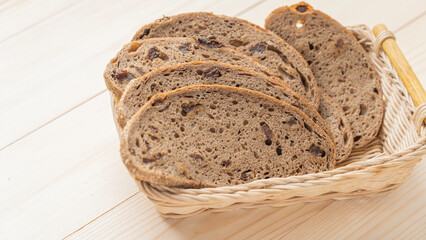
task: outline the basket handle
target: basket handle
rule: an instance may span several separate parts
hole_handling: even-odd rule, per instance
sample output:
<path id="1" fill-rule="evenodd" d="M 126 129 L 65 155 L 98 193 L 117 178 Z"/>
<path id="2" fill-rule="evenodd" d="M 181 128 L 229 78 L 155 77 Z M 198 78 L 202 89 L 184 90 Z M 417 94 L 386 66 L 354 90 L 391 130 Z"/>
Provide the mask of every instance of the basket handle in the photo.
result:
<path id="1" fill-rule="evenodd" d="M 378 24 L 373 28 L 373 32 L 376 37 L 376 40 L 373 47 L 377 54 L 381 46 L 384 51 L 397 72 L 400 78 L 407 89 L 414 103 L 417 108 L 416 113 L 416 120 L 420 121 L 420 126 L 423 120 L 426 124 L 426 116 L 423 115 L 426 105 L 426 93 L 423 87 L 415 74 L 401 50 L 395 41 L 395 37 L 392 32 L 388 30 L 386 26 L 382 24 Z M 418 125 L 417 121 L 415 125 Z"/>

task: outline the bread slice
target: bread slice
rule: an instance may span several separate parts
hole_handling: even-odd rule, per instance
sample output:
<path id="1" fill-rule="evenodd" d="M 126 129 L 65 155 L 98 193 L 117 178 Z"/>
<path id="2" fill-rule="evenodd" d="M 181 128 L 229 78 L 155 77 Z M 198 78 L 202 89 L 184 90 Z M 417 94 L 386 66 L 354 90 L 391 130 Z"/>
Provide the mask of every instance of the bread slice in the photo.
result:
<path id="1" fill-rule="evenodd" d="M 211 13 L 199 12 L 186 13 L 160 19 L 150 24 L 144 26 L 134 35 L 133 40 L 138 40 L 150 38 L 167 37 L 191 37 L 207 39 L 215 39 L 220 41 L 227 47 L 232 48 L 249 56 L 260 60 L 262 64 L 269 68 L 279 77 L 286 82 L 288 86 L 311 102 L 317 108 L 319 104 L 319 96 L 317 92 L 317 85 L 314 77 L 308 65 L 302 56 L 292 47 L 270 31 L 267 31 L 258 26 L 244 20 L 233 17 L 215 15 Z"/>
<path id="2" fill-rule="evenodd" d="M 292 6 L 278 8 L 271 13 L 266 20 L 266 28 L 274 32 L 296 48 L 307 60 L 317 80 L 319 87 L 336 100 L 342 107 L 351 125 L 354 135 L 354 146 L 358 148 L 366 145 L 376 136 L 381 126 L 384 108 L 380 83 L 374 66 L 370 61 L 368 55 L 351 32 L 327 15 L 302 2 Z"/>
<path id="3" fill-rule="evenodd" d="M 135 179 L 168 186 L 189 187 L 211 187 L 235 185 L 261 179 L 321 172 L 333 169 L 335 164 L 335 148 L 330 138 L 301 111 L 283 102 L 269 96 L 253 91 L 234 87 L 214 85 L 184 87 L 170 92 L 157 94 L 146 103 L 129 122 L 124 129 L 121 141 L 121 152 L 122 158 L 130 173 Z"/>
<path id="4" fill-rule="evenodd" d="M 135 41 L 125 45 L 117 55 L 107 66 L 104 74 L 105 82 L 109 90 L 119 99 L 128 83 L 132 80 L 160 67 L 165 66 L 194 61 L 211 60 L 224 62 L 249 68 L 269 76 L 274 76 L 271 71 L 256 60 L 238 52 L 222 46 L 222 43 L 213 40 L 206 44 L 201 38 L 199 41 L 192 38 L 158 38 L 156 39 L 148 39 L 141 41 Z"/>
<path id="5" fill-rule="evenodd" d="M 307 100 L 287 87 L 276 81 L 264 75 L 249 69 L 219 62 L 208 61 L 206 62 L 193 62 L 163 67 L 153 71 L 129 83 L 118 105 L 118 109 L 117 113 L 119 126 L 123 127 L 140 108 L 156 94 L 171 91 L 181 87 L 197 85 L 222 85 L 238 87 L 257 91 L 276 98 L 285 102 L 301 110 L 322 129 L 327 133 L 332 140 L 334 139 L 333 134 L 329 127 L 316 110 Z"/>
<path id="6" fill-rule="evenodd" d="M 350 124 L 343 111 L 339 104 L 332 98 L 322 91 L 320 91 L 321 95 L 320 100 L 320 105 L 318 111 L 321 116 L 329 126 L 333 134 L 333 138 L 335 142 L 336 146 L 336 163 L 342 162 L 348 158 L 352 150 L 353 146 L 353 134 L 351 129 Z"/>

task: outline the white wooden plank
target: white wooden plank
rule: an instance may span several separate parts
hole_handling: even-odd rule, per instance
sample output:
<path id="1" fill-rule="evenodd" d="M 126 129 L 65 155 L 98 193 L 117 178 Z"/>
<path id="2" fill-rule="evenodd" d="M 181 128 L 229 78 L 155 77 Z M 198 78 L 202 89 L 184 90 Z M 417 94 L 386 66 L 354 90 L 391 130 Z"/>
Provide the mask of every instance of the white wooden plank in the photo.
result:
<path id="1" fill-rule="evenodd" d="M 414 239 L 413 236 L 426 236 L 426 220 L 425 216 L 426 200 L 426 184 L 422 184 L 426 181 L 426 162 L 422 161 L 415 169 L 413 173 L 402 186 L 390 194 L 373 197 L 365 197 L 342 201 L 329 201 L 307 204 L 299 204 L 283 208 L 266 208 L 234 211 L 225 213 L 217 213 L 177 220 L 169 219 L 162 219 L 146 202 L 148 201 L 144 195 L 138 194 L 70 236 L 70 239 L 86 239 L 95 237 L 97 239 L 115 239 L 119 238 L 144 239 L 394 239 L 397 235 L 399 239 Z"/>
<path id="2" fill-rule="evenodd" d="M 75 0 L 37 0 L 35 1 L 4 1 L 0 3 L 0 42 L 1 42 L 33 26 L 38 24 L 55 15 L 71 7 L 79 2 Z"/>
<path id="3" fill-rule="evenodd" d="M 100 4 L 88 1 L 77 4 L 9 39 L 0 43 L 0 69 L 2 76 L 0 83 L 0 108 L 2 112 L 0 116 L 0 133 L 2 137 L 0 141 L 0 149 L 49 121 L 96 94 L 105 89 L 103 78 L 103 72 L 107 63 L 132 36 L 140 26 L 156 19 L 165 14 L 167 15 L 196 10 L 218 11 L 222 13 L 232 15 L 259 0 L 241 1 L 215 1 L 211 0 L 199 1 L 194 0 L 180 1 L 159 0 L 154 3 L 150 1 L 143 2 L 134 0 L 116 1 L 108 0 Z"/>
<path id="4" fill-rule="evenodd" d="M 309 1 L 306 1 L 314 7 L 326 13 L 338 21 L 345 26 L 361 24 L 365 24 L 372 28 L 375 24 L 382 23 L 386 24 L 392 31 L 402 26 L 414 17 L 423 13 L 426 8 L 426 2 L 422 0 L 414 0 L 406 1 L 394 0 L 382 1 L 360 0 L 347 0 L 343 1 L 327 0 L 313 0 Z M 241 16 L 263 27 L 265 18 L 276 8 L 286 5 L 291 5 L 300 2 L 299 0 L 290 0 L 286 1 L 278 0 L 268 0 L 252 10 L 247 12 Z"/>
<path id="5" fill-rule="evenodd" d="M 61 118 L 19 142 L 0 152 L 0 188 L 4 197 L 0 198 L 0 239 L 25 239 L 37 237 L 41 239 L 57 239 L 77 229 L 97 216 L 110 209 L 136 192 L 137 188 L 120 160 L 118 139 L 112 119 L 108 94 L 104 93 Z"/>
<path id="6" fill-rule="evenodd" d="M 278 229 L 289 231 L 310 218 L 318 211 L 329 205 L 333 201 L 326 201 L 318 203 L 308 204 L 299 204 L 285 208 L 273 208 L 267 207 L 259 209 L 243 209 L 222 213 L 215 213 L 183 219 L 162 219 L 154 209 L 148 207 L 147 200 L 144 195 L 138 194 L 116 208 L 97 219 L 79 231 L 71 235 L 68 239 L 87 239 L 91 238 L 102 239 L 215 239 L 270 239 L 270 233 Z"/>

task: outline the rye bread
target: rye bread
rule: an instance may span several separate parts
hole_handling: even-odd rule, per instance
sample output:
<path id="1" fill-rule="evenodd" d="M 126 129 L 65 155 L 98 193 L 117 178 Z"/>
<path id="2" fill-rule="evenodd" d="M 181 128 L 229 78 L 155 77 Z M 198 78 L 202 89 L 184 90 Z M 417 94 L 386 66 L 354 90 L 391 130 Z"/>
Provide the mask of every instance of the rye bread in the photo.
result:
<path id="1" fill-rule="evenodd" d="M 316 173 L 333 169 L 335 164 L 335 151 L 334 144 L 324 131 L 299 110 L 283 102 L 269 96 L 253 91 L 234 87 L 214 85 L 184 87 L 170 92 L 157 94 L 147 102 L 127 124 L 121 138 L 121 156 L 130 173 L 135 179 L 166 186 L 187 187 L 208 187 L 227 186 L 246 183 L 259 179 Z"/>
<path id="2" fill-rule="evenodd" d="M 150 38 L 167 37 L 191 37 L 207 39 L 216 39 L 220 41 L 227 47 L 234 49 L 254 58 L 259 59 L 262 64 L 269 68 L 291 88 L 311 102 L 317 108 L 319 104 L 319 96 L 317 92 L 317 85 L 314 77 L 308 65 L 302 56 L 292 47 L 276 35 L 269 31 L 267 31 L 258 26 L 244 20 L 233 17 L 215 15 L 211 13 L 199 12 L 186 13 L 160 19 L 150 24 L 144 26 L 134 35 L 133 40 L 138 40 Z"/>
<path id="3" fill-rule="evenodd" d="M 334 140 L 333 132 L 316 110 L 307 100 L 289 88 L 270 78 L 246 68 L 218 62 L 209 61 L 207 62 L 195 62 L 163 67 L 153 71 L 129 83 L 117 106 L 118 123 L 122 128 L 140 108 L 156 94 L 171 91 L 181 87 L 197 85 L 223 85 L 244 88 L 263 93 L 283 101 L 301 110 Z"/>
<path id="4" fill-rule="evenodd" d="M 329 126 L 333 134 L 333 138 L 335 142 L 336 148 L 336 163 L 342 162 L 348 158 L 352 150 L 353 146 L 353 134 L 351 129 L 350 124 L 343 111 L 339 104 L 332 98 L 322 91 L 319 92 L 321 93 L 320 100 L 320 105 L 318 111 L 321 116 Z"/>
<path id="5" fill-rule="evenodd" d="M 155 39 L 148 39 L 140 41 L 136 41 L 126 44 L 114 58 L 108 64 L 104 73 L 105 82 L 109 90 L 111 90 L 118 100 L 120 98 L 127 84 L 132 80 L 160 67 L 182 63 L 196 61 L 211 60 L 224 62 L 249 68 L 269 76 L 274 76 L 271 71 L 256 60 L 229 48 L 223 47 L 221 43 L 217 41 L 211 41 L 208 43 L 198 41 L 192 38 L 157 38 Z"/>
<path id="6" fill-rule="evenodd" d="M 366 52 L 349 30 L 327 15 L 302 2 L 292 6 L 278 8 L 271 13 L 266 20 L 265 27 L 274 32 L 296 48 L 305 58 L 309 64 L 318 82 L 318 86 L 341 105 L 351 125 L 354 138 L 354 147 L 358 148 L 366 145 L 376 136 L 381 126 L 384 108 L 380 83 L 374 66 L 370 61 Z"/>

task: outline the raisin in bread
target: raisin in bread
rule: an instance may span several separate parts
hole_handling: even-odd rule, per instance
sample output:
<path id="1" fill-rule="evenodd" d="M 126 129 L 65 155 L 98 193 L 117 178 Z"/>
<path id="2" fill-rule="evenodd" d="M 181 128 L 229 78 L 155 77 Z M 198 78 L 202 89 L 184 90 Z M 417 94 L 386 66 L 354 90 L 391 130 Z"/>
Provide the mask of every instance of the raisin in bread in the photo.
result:
<path id="1" fill-rule="evenodd" d="M 119 99 L 128 83 L 132 80 L 160 67 L 165 66 L 194 61 L 211 60 L 223 62 L 246 67 L 270 76 L 274 75 L 271 71 L 256 60 L 238 52 L 225 47 L 218 41 L 213 41 L 200 39 L 196 40 L 192 38 L 159 38 L 155 39 L 148 39 L 141 41 L 135 41 L 125 45 L 120 51 L 115 58 L 113 58 L 107 66 L 104 74 L 105 82 L 109 90 Z"/>
<path id="2" fill-rule="evenodd" d="M 208 187 L 227 186 L 250 182 L 258 179 L 315 173 L 333 169 L 335 164 L 335 151 L 334 144 L 324 131 L 299 110 L 283 102 L 269 96 L 253 91 L 234 87 L 214 85 L 184 87 L 170 92 L 157 94 L 136 113 L 126 126 L 121 137 L 121 152 L 122 158 L 130 173 L 135 179 L 168 186 L 191 187 Z"/>
<path id="3" fill-rule="evenodd" d="M 311 102 L 317 108 L 319 104 L 319 96 L 317 92 L 317 85 L 314 77 L 308 65 L 302 56 L 292 47 L 276 35 L 269 31 L 267 31 L 258 26 L 244 20 L 233 17 L 215 15 L 211 13 L 199 12 L 193 13 L 186 13 L 160 19 L 150 24 L 144 26 L 134 35 L 133 40 L 138 40 L 150 38 L 167 37 L 191 37 L 207 39 L 216 39 L 220 41 L 227 47 L 232 48 L 249 56 L 260 60 L 262 64 L 271 69 L 276 75 L 286 82 L 288 86 Z"/>
<path id="4" fill-rule="evenodd" d="M 197 85 L 222 85 L 238 87 L 257 91 L 276 98 L 285 102 L 301 110 L 334 140 L 333 134 L 329 127 L 316 110 L 307 100 L 289 88 L 270 78 L 249 69 L 219 62 L 208 61 L 206 62 L 193 62 L 163 67 L 153 71 L 129 83 L 117 106 L 117 113 L 119 126 L 123 127 L 140 108 L 156 94 L 174 90 L 181 87 Z"/>
<path id="5" fill-rule="evenodd" d="M 336 100 L 342 107 L 351 125 L 354 136 L 354 147 L 358 148 L 366 145 L 376 136 L 381 126 L 384 108 L 380 83 L 374 66 L 370 61 L 366 52 L 349 30 L 327 15 L 313 8 L 304 2 L 288 7 L 282 7 L 273 11 L 266 20 L 266 28 L 274 32 L 296 48 L 307 60 L 315 76 L 319 87 Z"/>
<path id="6" fill-rule="evenodd" d="M 352 150 L 353 146 L 353 134 L 351 129 L 350 124 L 343 111 L 339 104 L 332 98 L 322 91 L 320 91 L 321 95 L 320 100 L 320 105 L 318 111 L 321 116 L 329 126 L 333 134 L 333 138 L 335 142 L 336 146 L 336 163 L 342 162 L 348 158 Z"/>

